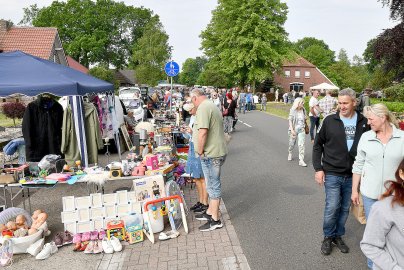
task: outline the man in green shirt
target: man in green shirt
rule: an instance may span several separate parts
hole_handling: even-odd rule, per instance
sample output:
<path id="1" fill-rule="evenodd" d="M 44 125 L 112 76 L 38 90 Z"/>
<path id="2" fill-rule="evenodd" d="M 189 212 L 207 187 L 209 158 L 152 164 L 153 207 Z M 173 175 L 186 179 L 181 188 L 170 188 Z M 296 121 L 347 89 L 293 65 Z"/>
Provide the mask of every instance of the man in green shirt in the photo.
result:
<path id="1" fill-rule="evenodd" d="M 206 187 L 210 200 L 209 207 L 204 213 L 194 216 L 198 220 L 207 221 L 207 223 L 199 227 L 200 231 L 209 231 L 224 227 L 219 217 L 219 208 L 221 196 L 221 184 L 220 179 L 221 167 L 225 160 L 227 153 L 227 149 L 224 135 L 222 114 L 215 104 L 205 96 L 203 90 L 199 89 L 194 89 L 191 93 L 191 101 L 197 109 L 196 116 L 196 120 L 193 127 L 193 135 L 196 153 L 201 157 L 202 168 L 206 181 Z"/>

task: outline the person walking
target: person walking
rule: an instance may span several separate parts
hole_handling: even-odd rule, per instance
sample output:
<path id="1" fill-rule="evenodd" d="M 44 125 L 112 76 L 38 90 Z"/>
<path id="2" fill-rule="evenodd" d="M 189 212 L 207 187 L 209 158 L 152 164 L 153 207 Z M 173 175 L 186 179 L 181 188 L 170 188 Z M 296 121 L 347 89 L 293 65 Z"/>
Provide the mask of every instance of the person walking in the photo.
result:
<path id="1" fill-rule="evenodd" d="M 276 89 L 275 94 L 275 102 L 279 102 L 279 89 Z"/>
<path id="2" fill-rule="evenodd" d="M 262 93 L 261 102 L 261 107 L 260 111 L 265 110 L 263 111 L 267 111 L 267 97 L 265 93 Z"/>
<path id="3" fill-rule="evenodd" d="M 382 196 L 381 200 L 377 201 L 372 207 L 366 226 L 363 238 L 360 244 L 361 249 L 366 257 L 373 261 L 373 270 L 395 269 L 400 270 L 404 269 L 404 233 L 403 229 L 404 219 L 404 158 L 399 165 L 395 173 L 395 181 L 391 180 L 385 183 L 386 191 Z"/>
<path id="4" fill-rule="evenodd" d="M 332 90 L 326 90 L 326 96 L 322 99 L 319 102 L 319 106 L 322 112 L 323 112 L 323 116 L 324 118 L 333 113 L 336 111 L 337 104 L 337 100 L 333 97 L 331 96 L 332 92 Z"/>
<path id="5" fill-rule="evenodd" d="M 288 161 L 292 161 L 292 155 L 293 149 L 297 141 L 298 142 L 299 158 L 299 165 L 307 168 L 307 164 L 304 162 L 305 148 L 305 130 L 306 116 L 306 112 L 304 108 L 304 100 L 301 98 L 296 98 L 290 110 L 289 117 L 289 127 L 288 132 L 289 138 L 288 157 Z"/>
<path id="6" fill-rule="evenodd" d="M 210 201 L 208 209 L 203 213 L 194 217 L 198 220 L 204 220 L 208 222 L 198 228 L 201 231 L 209 231 L 224 227 L 219 216 L 219 208 L 221 197 L 221 168 L 225 161 L 227 153 L 227 148 L 223 128 L 223 119 L 220 112 L 212 102 L 207 99 L 203 92 L 198 89 L 194 89 L 191 93 L 191 98 L 192 102 L 197 109 L 195 122 L 193 128 L 194 143 L 197 154 L 201 157 L 202 169 L 206 179 L 206 186 Z"/>
<path id="7" fill-rule="evenodd" d="M 247 111 L 250 112 L 252 108 L 253 104 L 253 96 L 251 92 L 249 90 L 246 95 L 246 99 Z"/>
<path id="8" fill-rule="evenodd" d="M 245 114 L 246 108 L 246 93 L 242 90 L 238 98 L 238 105 L 239 109 L 238 112 L 241 113 L 242 108 L 243 110 L 243 114 Z"/>
<path id="9" fill-rule="evenodd" d="M 218 95 L 218 93 L 214 92 L 211 93 L 211 98 L 210 98 L 220 111 L 222 111 L 222 103 Z"/>
<path id="10" fill-rule="evenodd" d="M 232 99 L 232 95 L 230 92 L 226 94 L 226 99 L 224 102 L 222 110 L 223 114 L 224 129 L 224 133 L 228 134 L 232 132 L 233 121 L 235 117 L 236 104 L 234 100 Z"/>
<path id="11" fill-rule="evenodd" d="M 310 123 L 310 132 L 311 142 L 314 143 L 314 131 L 317 130 L 320 124 L 320 113 L 322 112 L 320 107 L 319 106 L 318 95 L 319 97 L 319 91 L 317 90 L 313 90 L 312 93 L 312 97 L 310 98 L 309 105 L 310 113 L 309 111 Z"/>
<path id="12" fill-rule="evenodd" d="M 404 156 L 404 131 L 395 128 L 397 123 L 395 118 L 384 104 L 375 104 L 371 106 L 364 107 L 364 115 L 367 117 L 371 130 L 363 134 L 358 145 L 357 154 L 353 168 L 352 194 L 351 197 L 353 203 L 359 206 L 359 191 L 362 196 L 366 219 L 368 219 L 372 206 L 386 190 L 384 186 L 384 182 L 389 179 L 394 179 L 394 174 L 396 169 Z M 372 270 L 372 261 L 368 258 L 368 268 Z"/>
<path id="13" fill-rule="evenodd" d="M 348 217 L 351 199 L 352 187 L 352 166 L 354 162 L 357 150 L 357 145 L 362 134 L 368 130 L 367 120 L 362 114 L 355 112 L 356 98 L 356 93 L 351 89 L 344 89 L 339 92 L 338 99 L 339 111 L 325 118 L 317 134 L 313 147 L 313 156 L 312 160 L 315 171 L 315 181 L 321 186 L 325 186 L 325 202 L 323 226 L 323 230 L 324 238 L 321 247 L 322 254 L 329 255 L 332 251 L 332 242 L 344 253 L 349 253 L 349 248 L 341 238 L 345 233 L 345 224 Z"/>
<path id="14" fill-rule="evenodd" d="M 195 183 L 198 195 L 198 199 L 197 203 L 189 208 L 196 213 L 202 213 L 208 209 L 208 195 L 206 189 L 206 183 L 205 181 L 200 157 L 196 155 L 195 150 L 192 133 L 192 128 L 195 122 L 196 107 L 192 103 L 189 98 L 184 104 L 183 109 L 191 114 L 189 125 L 185 130 L 181 130 L 185 136 L 189 141 L 189 146 L 188 157 L 185 170 L 193 179 Z"/>

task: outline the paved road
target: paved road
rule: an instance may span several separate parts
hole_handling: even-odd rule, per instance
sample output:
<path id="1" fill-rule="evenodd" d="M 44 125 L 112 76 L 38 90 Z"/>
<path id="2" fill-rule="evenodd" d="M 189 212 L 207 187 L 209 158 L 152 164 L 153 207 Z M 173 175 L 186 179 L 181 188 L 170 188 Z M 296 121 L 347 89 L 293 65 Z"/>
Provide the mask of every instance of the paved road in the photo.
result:
<path id="1" fill-rule="evenodd" d="M 366 269 L 365 258 L 361 252 L 359 246 L 364 228 L 351 215 L 347 221 L 346 242 L 351 249 L 350 254 L 342 254 L 335 247 L 331 256 L 324 256 L 319 252 L 322 239 L 322 217 L 324 206 L 324 190 L 314 182 L 314 171 L 311 165 L 311 144 L 308 136 L 306 142 L 306 161 L 309 167 L 305 168 L 298 166 L 296 145 L 294 161 L 287 162 L 287 121 L 258 111 L 254 111 L 240 116 L 240 120 L 249 125 L 238 123 L 229 148 L 229 156 L 223 168 L 223 197 L 233 225 L 241 242 L 243 250 L 252 269 Z"/>

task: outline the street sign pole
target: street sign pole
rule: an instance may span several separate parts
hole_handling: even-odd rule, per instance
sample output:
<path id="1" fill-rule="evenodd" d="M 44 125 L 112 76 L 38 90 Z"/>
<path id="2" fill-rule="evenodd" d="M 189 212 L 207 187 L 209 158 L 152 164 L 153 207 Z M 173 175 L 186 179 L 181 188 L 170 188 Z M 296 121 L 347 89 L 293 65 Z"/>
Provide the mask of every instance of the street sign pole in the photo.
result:
<path id="1" fill-rule="evenodd" d="M 173 92 L 172 94 L 173 90 L 173 77 L 170 77 L 171 81 L 171 85 L 170 96 L 171 94 L 170 103 L 170 115 L 172 112 L 172 100 L 173 94 L 172 96 Z"/>
<path id="2" fill-rule="evenodd" d="M 166 63 L 164 68 L 167 75 L 168 76 L 171 78 L 171 82 L 170 97 L 170 115 L 172 111 L 173 90 L 173 77 L 179 74 L 179 65 L 175 62 L 171 60 L 172 61 L 170 61 Z"/>

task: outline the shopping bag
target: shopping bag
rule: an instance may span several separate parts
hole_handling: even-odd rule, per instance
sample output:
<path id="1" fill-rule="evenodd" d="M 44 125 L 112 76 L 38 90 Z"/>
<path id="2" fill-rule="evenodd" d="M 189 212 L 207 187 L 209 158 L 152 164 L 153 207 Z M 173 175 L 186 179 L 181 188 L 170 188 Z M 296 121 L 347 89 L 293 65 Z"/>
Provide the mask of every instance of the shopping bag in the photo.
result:
<path id="1" fill-rule="evenodd" d="M 359 205 L 357 205 L 351 204 L 351 208 L 350 210 L 353 215 L 358 221 L 358 222 L 362 224 L 366 224 L 366 219 L 364 207 L 363 202 L 362 196 L 359 192 L 359 201 L 360 201 Z"/>

